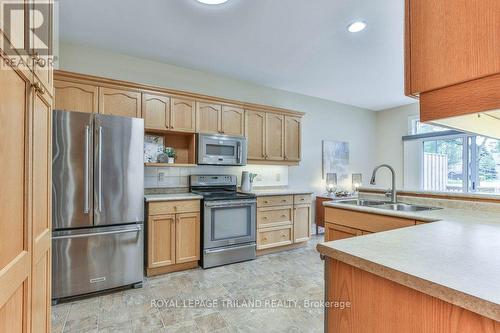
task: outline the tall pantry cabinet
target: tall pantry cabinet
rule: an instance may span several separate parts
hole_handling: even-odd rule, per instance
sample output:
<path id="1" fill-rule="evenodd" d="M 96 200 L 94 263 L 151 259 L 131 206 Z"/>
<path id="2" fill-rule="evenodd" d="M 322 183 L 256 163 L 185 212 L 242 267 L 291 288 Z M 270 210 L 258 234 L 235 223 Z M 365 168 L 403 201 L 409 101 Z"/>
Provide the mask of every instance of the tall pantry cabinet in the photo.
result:
<path id="1" fill-rule="evenodd" d="M 0 31 L 0 114 L 0 211 L 1 215 L 0 224 L 0 332 L 16 333 L 21 332 L 50 332 L 51 268 L 51 174 L 52 74 L 51 63 L 36 51 L 34 43 L 26 43 L 19 53 L 9 41 L 16 36 L 6 36 L 5 31 Z M 18 28 L 13 30 L 27 32 L 31 21 L 39 18 L 29 9 L 39 9 L 43 11 L 48 22 L 52 23 L 50 6 L 43 7 L 40 1 L 26 1 L 24 21 L 17 21 Z"/>

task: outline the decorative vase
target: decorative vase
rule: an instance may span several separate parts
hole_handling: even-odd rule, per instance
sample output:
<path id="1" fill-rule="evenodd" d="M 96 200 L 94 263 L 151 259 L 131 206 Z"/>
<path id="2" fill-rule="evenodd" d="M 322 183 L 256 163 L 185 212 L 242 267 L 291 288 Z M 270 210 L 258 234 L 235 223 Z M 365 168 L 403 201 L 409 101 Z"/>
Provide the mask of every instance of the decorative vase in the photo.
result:
<path id="1" fill-rule="evenodd" d="M 175 158 L 173 157 L 168 157 L 167 163 L 170 164 L 174 164 L 175 162 Z"/>

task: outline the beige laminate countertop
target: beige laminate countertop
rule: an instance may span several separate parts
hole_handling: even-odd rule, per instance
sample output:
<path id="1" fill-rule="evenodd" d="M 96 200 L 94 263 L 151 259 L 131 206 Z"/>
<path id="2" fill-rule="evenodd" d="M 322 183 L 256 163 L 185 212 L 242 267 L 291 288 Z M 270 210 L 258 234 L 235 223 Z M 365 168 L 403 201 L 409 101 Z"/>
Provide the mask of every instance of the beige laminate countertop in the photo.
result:
<path id="1" fill-rule="evenodd" d="M 385 278 L 500 322 L 500 214 L 496 213 L 461 209 L 445 209 L 427 212 L 409 213 L 394 212 L 365 207 L 350 207 L 349 209 L 371 213 L 437 222 L 425 224 L 341 240 L 319 244 L 317 248 L 320 253 Z M 324 203 L 324 207 L 349 208 L 344 205 L 336 203 Z"/>
<path id="2" fill-rule="evenodd" d="M 203 197 L 199 195 L 191 193 L 175 193 L 173 194 L 157 194 L 145 195 L 145 201 L 148 202 L 169 201 L 195 200 L 201 200 Z"/>
<path id="3" fill-rule="evenodd" d="M 313 194 L 313 191 L 304 190 L 296 189 L 255 189 L 250 192 L 250 193 L 254 194 L 257 196 L 270 196 L 285 195 L 306 194 Z"/>

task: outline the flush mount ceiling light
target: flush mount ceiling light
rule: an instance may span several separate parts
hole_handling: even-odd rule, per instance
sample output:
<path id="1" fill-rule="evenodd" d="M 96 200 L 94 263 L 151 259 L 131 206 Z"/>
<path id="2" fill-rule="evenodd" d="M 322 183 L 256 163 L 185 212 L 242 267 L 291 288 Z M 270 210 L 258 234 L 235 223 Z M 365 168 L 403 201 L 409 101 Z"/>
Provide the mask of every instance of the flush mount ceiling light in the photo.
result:
<path id="1" fill-rule="evenodd" d="M 367 25 L 365 22 L 361 21 L 357 21 L 350 24 L 349 24 L 347 28 L 349 32 L 354 33 L 359 32 L 365 29 Z"/>
<path id="2" fill-rule="evenodd" d="M 228 1 L 229 0 L 197 0 L 198 2 L 209 5 L 217 5 L 222 4 Z"/>

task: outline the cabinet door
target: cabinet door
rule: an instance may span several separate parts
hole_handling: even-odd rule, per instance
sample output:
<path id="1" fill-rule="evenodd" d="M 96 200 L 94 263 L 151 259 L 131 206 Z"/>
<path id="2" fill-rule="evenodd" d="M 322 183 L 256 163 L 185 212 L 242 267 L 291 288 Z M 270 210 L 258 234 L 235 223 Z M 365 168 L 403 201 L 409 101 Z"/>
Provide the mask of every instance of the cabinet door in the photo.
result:
<path id="1" fill-rule="evenodd" d="M 265 123 L 266 115 L 264 112 L 250 111 L 246 110 L 246 120 L 245 124 L 246 128 L 246 133 L 248 145 L 248 160 L 265 160 Z"/>
<path id="2" fill-rule="evenodd" d="M 294 208 L 294 243 L 306 241 L 310 239 L 311 211 L 311 205 L 296 205 Z"/>
<path id="3" fill-rule="evenodd" d="M 200 133 L 212 134 L 217 133 L 221 133 L 221 105 L 197 102 L 197 113 L 196 117 L 197 127 L 197 131 Z"/>
<path id="4" fill-rule="evenodd" d="M 165 215 L 149 216 L 148 221 L 148 268 L 156 268 L 175 264 L 175 214 Z"/>
<path id="5" fill-rule="evenodd" d="M 98 113 L 98 87 L 93 85 L 86 84 L 55 80 L 54 84 L 55 96 L 54 100 L 55 110 L 60 110 L 81 112 L 90 113 Z"/>
<path id="6" fill-rule="evenodd" d="M 285 154 L 284 159 L 290 161 L 300 161 L 301 157 L 301 119 L 297 117 L 293 117 L 285 116 Z"/>
<path id="7" fill-rule="evenodd" d="M 139 92 L 127 90 L 110 88 L 100 87 L 99 90 L 99 113 L 108 115 L 112 115 L 130 117 L 141 117 L 141 93 Z"/>
<path id="8" fill-rule="evenodd" d="M 267 113 L 266 116 L 266 160 L 284 160 L 284 133 L 285 125 L 284 116 L 282 115 Z"/>
<path id="9" fill-rule="evenodd" d="M 194 133 L 196 130 L 196 114 L 195 101 L 186 99 L 175 98 L 171 98 L 171 128 L 176 131 L 183 132 L 187 132 Z"/>
<path id="10" fill-rule="evenodd" d="M 147 94 L 143 94 L 142 99 L 142 112 L 143 110 L 145 129 L 162 130 L 167 130 L 171 129 L 170 120 L 170 101 L 169 97 L 160 95 Z"/>
<path id="11" fill-rule="evenodd" d="M 177 264 L 195 261 L 199 260 L 200 256 L 200 217 L 199 213 L 184 213 L 176 215 L 176 262 Z"/>
<path id="12" fill-rule="evenodd" d="M 244 136 L 245 128 L 245 114 L 243 109 L 235 107 L 229 106 L 222 106 L 221 123 L 221 129 L 222 133 L 227 135 Z"/>
<path id="13" fill-rule="evenodd" d="M 31 44 L 33 59 L 33 69 L 40 82 L 50 94 L 52 94 L 53 82 L 53 67 L 51 59 L 49 59 L 53 49 L 52 23 L 53 19 L 52 0 L 30 0 L 32 10 L 30 12 L 30 27 L 36 27 L 36 30 L 32 33 L 30 33 L 31 39 Z"/>
<path id="14" fill-rule="evenodd" d="M 52 160 L 51 145 L 52 132 L 51 128 L 52 120 L 52 108 L 50 99 L 47 94 L 41 95 L 35 91 L 33 101 L 33 125 L 32 134 L 33 138 L 32 161 L 32 245 L 32 305 L 31 309 L 32 317 L 32 332 L 50 332 L 51 278 L 51 169 Z"/>
<path id="15" fill-rule="evenodd" d="M 27 183 L 29 166 L 26 157 L 29 152 L 30 140 L 28 127 L 31 83 L 30 79 L 8 67 L 3 63 L 0 72 L 0 151 L 2 155 L 0 159 L 0 211 L 2 215 L 0 222 L 0 332 L 10 332 L 15 333 L 26 332 L 29 328 L 30 322 L 28 317 L 30 305 L 26 302 L 30 299 L 29 279 L 31 268 L 31 226 L 28 212 L 30 188 Z"/>
<path id="16" fill-rule="evenodd" d="M 330 223 L 325 223 L 325 241 L 332 241 L 359 236 L 363 234 L 364 233 L 360 230 L 355 229 L 337 225 Z"/>
<path id="17" fill-rule="evenodd" d="M 496 0 L 468 1 L 444 0 L 407 0 L 406 15 L 406 91 L 407 95 L 429 91 L 494 74 L 500 72 L 500 37 L 498 33 L 500 29 L 500 1 Z"/>

